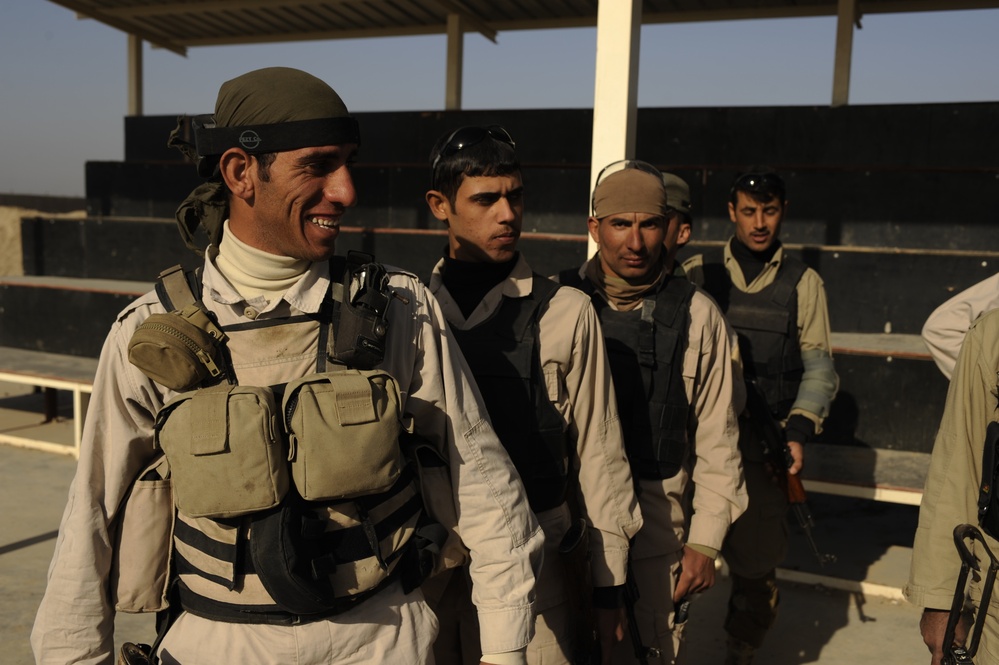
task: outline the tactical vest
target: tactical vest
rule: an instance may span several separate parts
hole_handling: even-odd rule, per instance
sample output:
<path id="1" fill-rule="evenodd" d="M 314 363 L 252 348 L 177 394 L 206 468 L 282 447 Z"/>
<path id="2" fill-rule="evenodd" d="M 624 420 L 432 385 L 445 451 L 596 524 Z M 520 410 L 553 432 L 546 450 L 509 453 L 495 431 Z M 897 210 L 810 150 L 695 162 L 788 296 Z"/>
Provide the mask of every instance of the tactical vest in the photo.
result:
<path id="1" fill-rule="evenodd" d="M 773 283 L 758 293 L 746 293 L 734 287 L 721 257 L 705 255 L 703 265 L 689 272 L 689 278 L 713 296 L 731 324 L 737 331 L 745 376 L 759 384 L 775 417 L 785 419 L 796 399 L 803 372 L 797 322 L 798 314 L 797 285 L 807 268 L 805 264 L 785 251 L 776 277 Z"/>
<path id="2" fill-rule="evenodd" d="M 654 297 L 646 298 L 640 308 L 625 312 L 613 310 L 603 297 L 596 294 L 592 283 L 570 270 L 560 274 L 560 282 L 579 288 L 590 295 L 601 324 L 611 368 L 627 453 L 634 476 L 645 479 L 665 479 L 675 476 L 681 468 L 688 451 L 687 432 L 689 405 L 682 373 L 683 359 L 690 322 L 690 302 L 695 289 L 691 282 L 678 278 L 667 278 Z"/>
<path id="3" fill-rule="evenodd" d="M 499 310 L 489 322 L 468 330 L 451 330 L 469 366 L 481 393 L 494 428 L 523 480 L 531 508 L 537 513 L 560 506 L 566 499 L 568 475 L 569 439 L 562 416 L 550 401 L 541 362 L 539 322 L 559 285 L 534 273 L 531 294 L 518 298 L 504 298 Z"/>
<path id="4" fill-rule="evenodd" d="M 289 379 L 307 374 L 311 363 L 316 373 L 328 372 L 328 336 L 339 330 L 337 292 L 336 275 L 348 275 L 343 264 L 331 265 L 331 291 L 318 315 L 301 314 L 222 327 L 228 341 L 223 348 L 230 386 L 209 380 L 189 396 L 182 394 L 164 406 L 157 418 L 157 438 L 168 430 L 177 410 L 189 408 L 183 425 L 190 428 L 190 442 L 175 445 L 171 469 L 178 509 L 172 557 L 177 597 L 182 608 L 205 618 L 229 622 L 291 624 L 316 620 L 348 610 L 399 578 L 408 592 L 420 584 L 420 554 L 414 546 L 425 513 L 413 470 L 399 455 L 399 440 L 387 442 L 390 472 L 386 486 L 337 498 L 312 497 L 317 481 L 335 471 L 350 482 L 350 461 L 322 453 L 330 438 L 313 436 L 292 424 L 300 406 L 282 398 L 286 386 L 322 412 L 309 423 L 339 419 L 339 425 L 370 422 L 384 395 L 354 384 L 331 398 L 321 376 L 313 385 L 306 379 L 241 392 L 234 367 L 258 364 Z M 230 487 L 233 497 L 251 491 L 270 499 L 270 506 L 262 510 L 223 508 L 185 511 L 181 498 L 180 460 L 190 464 L 184 446 L 190 446 L 193 459 L 218 457 L 214 481 Z M 158 290 L 168 310 L 177 310 L 201 292 L 199 287 L 185 290 L 183 273 L 164 278 Z M 261 445 L 274 446 L 266 455 L 270 468 L 261 474 L 258 464 L 247 472 L 228 468 L 240 459 L 236 452 Z M 307 348 L 309 340 L 317 340 L 314 361 L 303 355 L 282 358 L 296 342 Z M 223 416 L 199 417 L 207 403 L 225 401 Z M 259 417 L 264 433 L 259 437 L 233 433 L 254 432 L 242 423 Z M 314 457 L 310 475 L 294 469 L 307 452 Z M 262 413 L 256 400 L 273 393 L 272 412 Z M 344 435 L 338 450 L 350 450 L 352 436 Z M 213 493 L 224 499 L 229 491 Z M 187 496 L 199 498 L 196 489 Z M 261 493 L 260 484 L 271 484 Z M 225 454 L 237 461 L 224 461 Z"/>

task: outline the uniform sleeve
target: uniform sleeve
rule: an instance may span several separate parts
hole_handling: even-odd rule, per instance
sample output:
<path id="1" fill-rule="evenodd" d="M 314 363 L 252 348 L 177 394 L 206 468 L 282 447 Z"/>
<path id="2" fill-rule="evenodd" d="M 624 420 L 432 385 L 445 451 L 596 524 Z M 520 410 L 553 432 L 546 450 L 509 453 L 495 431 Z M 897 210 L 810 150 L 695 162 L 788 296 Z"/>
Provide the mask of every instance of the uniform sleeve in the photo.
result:
<path id="1" fill-rule="evenodd" d="M 626 582 L 629 542 L 643 523 L 624 446 L 613 383 L 600 324 L 589 298 L 580 292 L 562 289 L 559 296 L 579 304 L 571 309 L 578 313 L 575 321 L 556 322 L 561 330 L 572 331 L 569 360 L 565 374 L 565 383 L 572 411 L 570 431 L 576 442 L 579 485 L 582 509 L 590 527 L 590 564 L 593 586 L 598 587 L 619 586 Z"/>
<path id="2" fill-rule="evenodd" d="M 473 583 L 472 598 L 479 615 L 482 653 L 502 653 L 524 648 L 533 636 L 533 610 L 535 579 L 540 569 L 544 537 L 527 500 L 522 481 L 488 421 L 487 413 L 465 362 L 450 334 L 435 298 L 419 283 L 411 285 L 415 296 L 412 314 L 416 341 L 409 348 L 397 347 L 392 351 L 414 359 L 406 406 L 418 434 L 437 444 L 450 465 L 459 534 L 470 553 L 470 572 Z"/>
<path id="3" fill-rule="evenodd" d="M 691 325 L 684 365 L 684 381 L 692 387 L 688 390 L 692 410 L 691 439 L 695 459 L 691 476 L 693 484 L 692 511 L 687 543 L 719 551 L 730 524 L 744 512 L 748 504 L 738 446 L 739 427 L 737 413 L 745 402 L 745 395 L 737 362 L 735 336 L 717 306 L 699 290 L 694 296 L 691 305 Z"/>
<path id="4" fill-rule="evenodd" d="M 985 312 L 999 307 L 999 272 L 950 298 L 934 310 L 927 319 L 922 329 L 922 338 L 939 369 L 949 380 L 952 376 L 957 358 L 964 338 L 972 323 Z"/>
<path id="5" fill-rule="evenodd" d="M 44 595 L 37 613 L 31 636 L 31 642 L 37 663 L 56 665 L 77 664 L 109 664 L 115 661 L 113 638 L 115 612 L 109 594 L 109 574 L 112 562 L 112 524 L 134 478 L 152 456 L 152 417 L 158 402 L 150 382 L 128 363 L 124 350 L 128 339 L 121 324 L 115 324 L 102 350 L 81 442 L 80 457 L 61 523 Z"/>
<path id="6" fill-rule="evenodd" d="M 999 331 L 999 311 L 983 319 L 971 330 L 960 352 L 950 385 L 940 426 L 934 444 L 915 537 L 909 581 L 903 590 L 905 597 L 916 606 L 949 610 L 961 564 L 951 535 L 955 526 L 965 523 L 977 524 L 977 503 L 978 485 L 981 479 L 982 456 L 987 425 L 997 419 L 996 369 L 997 359 L 994 349 Z M 989 545 L 997 552 L 995 541 L 990 539 Z"/>
<path id="7" fill-rule="evenodd" d="M 800 349 L 804 368 L 796 399 L 789 414 L 801 414 L 814 423 L 816 433 L 820 432 L 822 423 L 828 415 L 833 400 L 838 390 L 839 381 L 834 368 L 831 347 L 831 335 L 826 294 L 821 278 L 814 270 L 807 269 L 798 285 L 798 324 Z"/>

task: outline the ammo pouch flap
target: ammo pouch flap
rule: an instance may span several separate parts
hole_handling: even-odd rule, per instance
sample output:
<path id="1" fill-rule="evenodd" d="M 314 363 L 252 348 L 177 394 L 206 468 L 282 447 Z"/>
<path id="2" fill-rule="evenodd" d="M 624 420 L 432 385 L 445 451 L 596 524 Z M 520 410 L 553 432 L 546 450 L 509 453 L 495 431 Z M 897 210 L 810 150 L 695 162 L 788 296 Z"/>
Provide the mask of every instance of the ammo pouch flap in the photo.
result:
<path id="1" fill-rule="evenodd" d="M 155 445 L 163 450 L 171 465 L 176 506 L 184 515 L 214 519 L 239 516 L 276 507 L 287 492 L 289 483 L 285 449 L 280 434 L 273 393 L 270 388 L 220 385 L 179 394 L 158 412 L 154 428 Z"/>
<path id="2" fill-rule="evenodd" d="M 338 500 L 373 494 L 388 490 L 400 476 L 403 462 L 398 440 L 401 428 L 401 401 L 397 383 L 390 374 L 377 370 L 343 369 L 308 376 L 288 384 L 285 394 L 283 409 L 288 436 L 292 478 L 300 496 L 309 501 Z"/>
<path id="3" fill-rule="evenodd" d="M 208 379 L 218 377 L 223 373 L 222 346 L 227 339 L 225 333 L 214 323 L 205 310 L 195 304 L 190 304 L 180 310 L 150 315 L 134 332 L 128 346 L 128 359 L 149 378 L 172 390 L 179 391 L 189 390 L 201 384 Z"/>

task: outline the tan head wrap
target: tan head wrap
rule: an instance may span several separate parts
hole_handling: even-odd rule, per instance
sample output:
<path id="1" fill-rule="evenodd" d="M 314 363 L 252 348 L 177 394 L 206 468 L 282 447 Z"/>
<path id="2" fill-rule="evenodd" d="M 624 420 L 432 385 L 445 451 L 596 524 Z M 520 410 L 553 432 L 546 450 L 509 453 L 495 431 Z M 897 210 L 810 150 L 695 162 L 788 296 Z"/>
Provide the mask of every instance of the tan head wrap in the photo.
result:
<path id="1" fill-rule="evenodd" d="M 639 169 L 623 169 L 606 176 L 596 186 L 593 196 L 594 217 L 598 219 L 621 213 L 644 213 L 665 216 L 669 211 L 664 184 L 660 177 Z"/>

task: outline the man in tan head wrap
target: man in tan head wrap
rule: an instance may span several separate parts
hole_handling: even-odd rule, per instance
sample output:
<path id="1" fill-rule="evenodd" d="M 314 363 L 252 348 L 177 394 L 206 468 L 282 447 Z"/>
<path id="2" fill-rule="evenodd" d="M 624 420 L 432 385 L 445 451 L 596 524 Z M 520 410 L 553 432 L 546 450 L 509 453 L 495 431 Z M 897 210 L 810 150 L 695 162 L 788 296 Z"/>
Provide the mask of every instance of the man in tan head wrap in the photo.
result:
<path id="1" fill-rule="evenodd" d="M 302 71 L 273 67 L 246 74 L 222 85 L 214 116 L 196 120 L 194 145 L 184 146 L 209 182 L 195 190 L 177 213 L 186 241 L 201 224 L 210 236 L 200 281 L 163 276 L 161 289 L 142 297 L 121 312 L 107 338 L 96 378 L 77 471 L 31 641 L 38 663 L 108 663 L 114 661 L 114 612 L 171 612 L 152 648 L 163 663 L 319 664 L 342 663 L 428 663 L 438 624 L 419 587 L 427 573 L 467 563 L 482 627 L 482 653 L 519 652 L 532 637 L 535 574 L 539 571 L 543 536 L 515 470 L 490 424 L 435 299 L 415 276 L 364 259 L 333 257 L 342 218 L 357 201 L 350 170 L 360 142 L 357 125 L 332 87 Z M 366 318 L 354 299 L 361 296 L 382 318 Z M 168 342 L 182 332 L 194 349 Z M 175 370 L 189 360 L 193 379 Z"/>
<path id="2" fill-rule="evenodd" d="M 599 252 L 578 270 L 562 271 L 559 280 L 588 292 L 600 319 L 608 351 L 628 454 L 645 523 L 631 545 L 631 568 L 635 583 L 628 601 L 635 613 L 632 640 L 617 645 L 614 663 L 635 662 L 636 649 L 644 650 L 649 662 L 681 663 L 684 629 L 689 597 L 714 585 L 714 562 L 730 524 L 745 510 L 747 504 L 739 452 L 737 416 L 746 397 L 738 371 L 734 336 L 714 302 L 685 279 L 669 275 L 665 262 L 678 241 L 680 221 L 659 171 L 644 162 L 627 161 L 609 165 L 601 174 L 593 193 L 589 232 Z"/>

